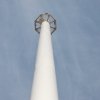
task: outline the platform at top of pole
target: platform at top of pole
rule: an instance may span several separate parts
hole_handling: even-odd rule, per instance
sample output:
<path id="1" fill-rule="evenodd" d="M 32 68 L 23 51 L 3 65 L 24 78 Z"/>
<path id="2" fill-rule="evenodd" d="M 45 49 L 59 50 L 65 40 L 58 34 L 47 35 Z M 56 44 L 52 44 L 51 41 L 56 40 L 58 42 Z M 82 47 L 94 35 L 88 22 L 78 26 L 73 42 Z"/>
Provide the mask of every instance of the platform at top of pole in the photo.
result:
<path id="1" fill-rule="evenodd" d="M 56 21 L 50 14 L 46 13 L 42 14 L 40 14 L 40 15 L 35 21 L 35 29 L 39 34 L 41 30 L 41 26 L 42 22 L 47 21 L 50 25 L 51 35 L 56 29 Z"/>

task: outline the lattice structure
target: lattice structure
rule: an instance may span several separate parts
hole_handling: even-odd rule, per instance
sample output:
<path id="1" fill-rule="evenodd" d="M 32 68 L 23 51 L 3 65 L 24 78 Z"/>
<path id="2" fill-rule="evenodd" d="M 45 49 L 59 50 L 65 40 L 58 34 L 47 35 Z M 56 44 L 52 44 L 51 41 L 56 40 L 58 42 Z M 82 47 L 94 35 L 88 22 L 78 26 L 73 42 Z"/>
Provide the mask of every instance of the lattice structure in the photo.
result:
<path id="1" fill-rule="evenodd" d="M 40 33 L 41 27 L 42 22 L 45 21 L 49 22 L 50 26 L 51 34 L 56 30 L 56 21 L 50 14 L 46 13 L 45 14 L 41 14 L 35 21 L 35 30 L 39 33 Z"/>

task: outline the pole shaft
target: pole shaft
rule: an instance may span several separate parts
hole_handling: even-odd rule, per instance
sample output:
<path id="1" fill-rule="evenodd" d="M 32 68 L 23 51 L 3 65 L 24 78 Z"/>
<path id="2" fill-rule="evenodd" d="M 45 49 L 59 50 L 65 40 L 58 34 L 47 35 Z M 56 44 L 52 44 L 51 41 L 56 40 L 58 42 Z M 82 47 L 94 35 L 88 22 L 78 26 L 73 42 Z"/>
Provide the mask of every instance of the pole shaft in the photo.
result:
<path id="1" fill-rule="evenodd" d="M 40 35 L 38 48 L 36 62 L 34 76 L 32 88 L 31 100 L 58 100 L 57 87 L 56 79 L 55 68 L 53 55 L 53 51 L 51 37 L 50 26 L 48 22 L 46 21 L 44 21 L 41 26 L 41 30 Z"/>

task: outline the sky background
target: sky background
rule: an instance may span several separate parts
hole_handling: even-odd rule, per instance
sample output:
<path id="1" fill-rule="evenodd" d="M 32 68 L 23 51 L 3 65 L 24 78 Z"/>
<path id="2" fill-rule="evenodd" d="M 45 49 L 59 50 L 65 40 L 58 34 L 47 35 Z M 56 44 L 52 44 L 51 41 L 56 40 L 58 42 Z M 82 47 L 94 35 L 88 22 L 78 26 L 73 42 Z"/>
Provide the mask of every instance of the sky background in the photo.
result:
<path id="1" fill-rule="evenodd" d="M 100 100 L 100 0 L 0 0 L 0 100 L 30 100 L 31 89 L 34 71 L 35 60 L 36 56 L 36 52 L 38 44 L 39 35 L 35 32 L 34 27 L 34 21 L 39 15 L 39 14 L 47 12 L 51 14 L 57 21 L 57 29 L 52 36 L 56 69 L 58 88 L 59 96 L 59 100 Z"/>

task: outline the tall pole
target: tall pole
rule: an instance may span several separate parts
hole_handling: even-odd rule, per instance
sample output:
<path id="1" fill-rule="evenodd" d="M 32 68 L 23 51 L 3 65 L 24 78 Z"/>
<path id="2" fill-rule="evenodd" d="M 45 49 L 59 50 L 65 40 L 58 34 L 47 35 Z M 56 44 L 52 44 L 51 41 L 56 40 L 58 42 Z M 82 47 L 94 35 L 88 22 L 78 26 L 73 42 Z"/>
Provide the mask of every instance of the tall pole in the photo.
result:
<path id="1" fill-rule="evenodd" d="M 51 33 L 53 33 L 54 32 L 56 28 L 55 21 L 53 17 L 47 13 L 40 15 L 38 19 L 36 19 L 35 24 L 36 26 L 35 27 L 36 31 L 40 33 L 40 35 L 38 47 L 36 62 L 34 76 L 33 83 L 32 87 L 31 100 L 58 100 L 57 84 L 56 81 L 55 66 L 54 64 L 53 51 L 51 37 Z M 37 23 L 40 24 L 40 28 L 37 24 Z M 40 30 L 37 29 L 41 28 L 40 29 Z M 51 28 L 52 26 L 52 30 Z"/>

